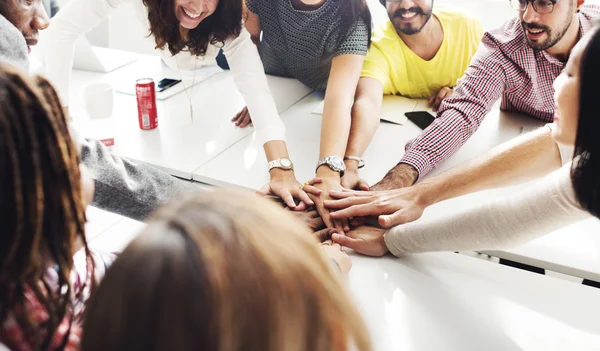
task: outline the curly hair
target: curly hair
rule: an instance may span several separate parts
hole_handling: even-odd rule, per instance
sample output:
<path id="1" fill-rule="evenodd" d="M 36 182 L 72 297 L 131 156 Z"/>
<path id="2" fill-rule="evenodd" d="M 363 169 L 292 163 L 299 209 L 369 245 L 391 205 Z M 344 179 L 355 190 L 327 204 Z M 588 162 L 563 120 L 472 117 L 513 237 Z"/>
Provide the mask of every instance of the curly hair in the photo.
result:
<path id="1" fill-rule="evenodd" d="M 26 77 L 10 66 L 0 64 L 0 211 L 3 215 L 0 226 L 0 326 L 11 313 L 23 331 L 31 335 L 34 349 L 47 350 L 58 327 L 65 317 L 72 320 L 71 306 L 72 298 L 81 299 L 83 290 L 73 291 L 70 284 L 70 276 L 73 265 L 73 257 L 77 240 L 83 241 L 88 261 L 88 274 L 93 276 L 94 266 L 84 238 L 85 210 L 82 198 L 81 179 L 77 149 L 70 136 L 65 118 L 57 93 L 46 79 L 39 77 L 32 79 Z M 42 324 L 32 321 L 25 307 L 27 293 L 32 293 L 48 314 L 48 319 Z M 52 262 L 58 275 L 56 284 L 47 281 L 48 260 Z M 70 333 L 65 333 L 61 349 L 66 345 Z"/>
<path id="2" fill-rule="evenodd" d="M 143 0 L 144 5 L 148 8 L 148 17 L 150 24 L 150 35 L 154 36 L 157 49 L 164 49 L 165 45 L 173 56 L 187 48 L 191 54 L 198 56 L 205 55 L 209 44 L 214 45 L 218 44 L 223 45 L 226 39 L 236 37 L 241 33 L 242 25 L 243 5 L 242 0 L 219 0 L 217 7 L 214 13 L 207 17 L 195 28 L 190 30 L 188 36 L 187 41 L 182 38 L 180 31 L 180 24 L 176 17 L 174 9 L 174 0 Z"/>

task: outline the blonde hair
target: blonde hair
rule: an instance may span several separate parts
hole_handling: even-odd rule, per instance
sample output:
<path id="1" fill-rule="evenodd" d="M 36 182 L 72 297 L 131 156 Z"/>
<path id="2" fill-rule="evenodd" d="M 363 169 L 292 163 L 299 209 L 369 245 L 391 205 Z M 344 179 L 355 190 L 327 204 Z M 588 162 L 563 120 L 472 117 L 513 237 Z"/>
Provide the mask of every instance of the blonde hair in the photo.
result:
<path id="1" fill-rule="evenodd" d="M 350 345 L 361 351 L 371 350 L 367 329 L 339 279 L 339 274 L 321 251 L 316 240 L 301 222 L 271 202 L 251 194 L 221 190 L 189 196 L 161 209 L 150 221 L 146 230 L 126 249 L 105 278 L 89 307 L 81 350 L 165 350 L 169 349 L 223 351 L 317 351 L 348 350 Z"/>

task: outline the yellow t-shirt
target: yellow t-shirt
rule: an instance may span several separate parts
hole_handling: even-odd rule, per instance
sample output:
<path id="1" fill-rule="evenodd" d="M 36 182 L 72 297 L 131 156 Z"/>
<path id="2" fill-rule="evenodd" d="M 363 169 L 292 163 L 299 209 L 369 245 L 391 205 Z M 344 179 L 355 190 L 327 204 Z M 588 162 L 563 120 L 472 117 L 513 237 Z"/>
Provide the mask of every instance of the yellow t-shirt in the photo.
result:
<path id="1" fill-rule="evenodd" d="M 382 26 L 374 31 L 371 47 L 365 59 L 361 77 L 369 77 L 379 80 L 384 86 L 384 94 L 400 95 L 413 98 L 427 98 L 435 94 L 443 87 L 452 87 L 456 85 L 457 81 L 465 72 L 483 37 L 483 27 L 477 19 L 459 10 L 435 7 L 433 14 L 440 22 L 444 32 L 444 39 L 436 55 L 429 61 L 424 60 L 411 51 L 399 36 L 390 20 L 386 21 Z"/>

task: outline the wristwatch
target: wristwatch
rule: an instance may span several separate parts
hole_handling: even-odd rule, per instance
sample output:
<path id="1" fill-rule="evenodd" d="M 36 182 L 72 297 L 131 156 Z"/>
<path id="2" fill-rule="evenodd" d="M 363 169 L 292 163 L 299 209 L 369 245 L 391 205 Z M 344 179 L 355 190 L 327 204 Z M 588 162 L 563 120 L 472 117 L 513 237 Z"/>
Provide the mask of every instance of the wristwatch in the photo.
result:
<path id="1" fill-rule="evenodd" d="M 279 168 L 285 170 L 294 170 L 294 167 L 292 161 L 288 158 L 284 157 L 279 159 L 275 160 L 269 162 L 269 171 L 274 168 Z"/>
<path id="2" fill-rule="evenodd" d="M 358 169 L 360 169 L 364 167 L 365 165 L 365 163 L 363 159 L 359 157 L 353 156 L 347 156 L 343 158 L 345 159 L 343 160 L 353 160 L 358 162 Z"/>
<path id="3" fill-rule="evenodd" d="M 317 171 L 319 167 L 323 165 L 327 165 L 330 169 L 336 172 L 340 173 L 340 176 L 343 176 L 346 170 L 346 167 L 342 158 L 338 156 L 326 156 L 319 160 L 316 169 Z"/>

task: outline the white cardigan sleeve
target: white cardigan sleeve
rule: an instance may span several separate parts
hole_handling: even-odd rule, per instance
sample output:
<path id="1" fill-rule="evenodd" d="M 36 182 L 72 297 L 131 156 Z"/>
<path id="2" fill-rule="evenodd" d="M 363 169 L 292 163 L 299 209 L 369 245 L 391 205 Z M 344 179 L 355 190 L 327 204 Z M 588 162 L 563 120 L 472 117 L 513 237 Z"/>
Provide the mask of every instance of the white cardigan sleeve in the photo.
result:
<path id="1" fill-rule="evenodd" d="M 246 29 L 242 27 L 242 31 L 238 37 L 226 41 L 223 50 L 228 62 L 236 85 L 248 107 L 256 132 L 256 138 L 260 141 L 261 145 L 269 141 L 276 140 L 285 140 L 285 126 L 279 117 L 278 112 L 270 91 L 262 63 L 256 47 Z"/>
<path id="2" fill-rule="evenodd" d="M 58 92 L 64 105 L 68 105 L 75 42 L 78 38 L 98 25 L 110 16 L 114 9 L 131 0 L 70 0 L 52 19 L 49 28 L 44 33 L 42 45 L 45 62 L 45 74 L 54 85 Z"/>
<path id="3" fill-rule="evenodd" d="M 414 253 L 436 251 L 468 251 L 490 249 L 499 249 L 513 247 L 534 239 L 590 216 L 586 211 L 581 210 L 576 201 L 570 177 L 570 162 L 558 170 L 528 186 L 525 190 L 502 198 L 493 200 L 481 205 L 474 206 L 458 213 L 443 215 L 431 220 L 427 219 L 397 226 L 387 231 L 384 238 L 387 246 L 391 253 L 397 256 L 407 253 Z"/>

